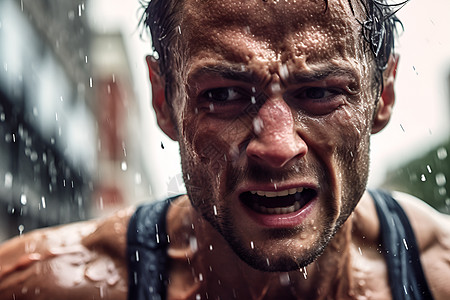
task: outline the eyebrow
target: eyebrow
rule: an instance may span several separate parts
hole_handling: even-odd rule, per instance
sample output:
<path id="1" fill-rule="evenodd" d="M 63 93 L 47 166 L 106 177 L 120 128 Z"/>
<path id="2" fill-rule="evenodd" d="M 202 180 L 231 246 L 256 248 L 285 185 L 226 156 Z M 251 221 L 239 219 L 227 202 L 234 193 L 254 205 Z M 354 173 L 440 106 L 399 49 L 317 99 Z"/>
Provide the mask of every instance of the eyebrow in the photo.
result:
<path id="1" fill-rule="evenodd" d="M 358 77 L 356 72 L 353 68 L 343 67 L 339 67 L 332 65 L 330 66 L 320 67 L 316 70 L 295 72 L 290 72 L 287 80 L 282 79 L 283 82 L 287 82 L 291 84 L 320 81 L 332 77 L 341 77 L 343 76 L 357 81 Z"/>
<path id="2" fill-rule="evenodd" d="M 264 79 L 259 77 L 252 71 L 242 66 L 230 65 L 206 65 L 195 70 L 189 75 L 188 82 L 198 80 L 205 76 L 212 76 L 237 81 L 249 83 L 256 83 L 264 81 Z M 358 77 L 356 72 L 353 68 L 330 65 L 331 66 L 320 66 L 315 70 L 300 71 L 294 72 L 289 72 L 289 75 L 286 79 L 282 77 L 280 82 L 292 84 L 320 81 L 330 77 L 340 77 L 344 76 L 357 81 Z"/>
<path id="3" fill-rule="evenodd" d="M 188 82 L 194 81 L 199 79 L 204 76 L 211 76 L 218 77 L 231 80 L 240 81 L 250 83 L 254 83 L 260 81 L 254 73 L 250 70 L 244 67 L 232 65 L 208 65 L 202 67 L 195 70 L 190 74 L 188 78 Z"/>

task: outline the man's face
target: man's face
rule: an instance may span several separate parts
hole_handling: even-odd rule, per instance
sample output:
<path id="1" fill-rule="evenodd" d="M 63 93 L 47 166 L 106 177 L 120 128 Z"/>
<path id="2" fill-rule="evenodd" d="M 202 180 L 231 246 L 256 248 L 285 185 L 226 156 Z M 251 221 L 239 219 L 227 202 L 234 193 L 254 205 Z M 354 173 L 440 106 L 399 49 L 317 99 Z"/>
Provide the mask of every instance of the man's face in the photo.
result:
<path id="1" fill-rule="evenodd" d="M 180 38 L 183 49 L 182 64 L 179 74 L 179 97 L 173 99 L 174 116 L 178 130 L 184 177 L 189 196 L 194 206 L 224 237 L 243 260 L 258 269 L 285 271 L 305 266 L 320 254 L 336 230 L 348 217 L 364 192 L 368 171 L 369 138 L 375 100 L 372 92 L 370 54 L 363 52 L 357 6 L 353 15 L 347 1 L 330 1 L 326 11 L 324 0 L 311 1 L 295 0 L 202 1 L 186 0 L 180 28 Z"/>

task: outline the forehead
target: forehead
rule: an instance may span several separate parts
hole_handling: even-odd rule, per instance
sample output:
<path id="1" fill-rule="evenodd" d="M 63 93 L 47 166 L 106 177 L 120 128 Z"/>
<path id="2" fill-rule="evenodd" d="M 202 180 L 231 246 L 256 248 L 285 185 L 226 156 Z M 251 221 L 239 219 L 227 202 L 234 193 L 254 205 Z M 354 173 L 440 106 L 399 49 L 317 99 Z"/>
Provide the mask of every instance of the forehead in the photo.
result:
<path id="1" fill-rule="evenodd" d="M 360 36 L 361 26 L 357 19 L 359 7 L 354 7 L 355 16 L 348 0 L 328 0 L 328 6 L 325 0 L 245 0 L 241 1 L 229 0 L 185 0 L 184 5 L 184 11 L 181 24 L 181 38 L 185 46 L 185 52 L 189 57 L 218 58 L 234 61 L 247 61 L 255 58 L 266 61 L 278 61 L 301 60 L 305 62 L 314 62 L 327 60 L 335 58 L 354 57 L 361 51 L 362 40 Z"/>

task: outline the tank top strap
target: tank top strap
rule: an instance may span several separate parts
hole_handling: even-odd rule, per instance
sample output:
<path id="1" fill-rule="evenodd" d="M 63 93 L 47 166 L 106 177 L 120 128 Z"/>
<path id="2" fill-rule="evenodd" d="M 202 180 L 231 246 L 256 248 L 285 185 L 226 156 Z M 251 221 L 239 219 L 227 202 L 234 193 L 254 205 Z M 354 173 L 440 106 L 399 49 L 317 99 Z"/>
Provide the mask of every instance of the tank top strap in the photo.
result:
<path id="1" fill-rule="evenodd" d="M 128 296 L 128 300 L 161 300 L 166 298 L 167 276 L 167 257 L 168 237 L 166 233 L 166 215 L 172 198 L 166 200 L 154 202 L 140 206 L 133 215 L 130 220 L 127 233 L 127 248 L 128 272 L 129 287 Z"/>
<path id="2" fill-rule="evenodd" d="M 381 190 L 368 190 L 374 200 L 380 224 L 380 230 L 383 249 L 387 264 L 388 274 L 392 295 L 394 300 L 406 300 L 433 299 L 422 268 L 419 251 L 414 233 L 407 216 L 402 208 L 394 198 L 388 192 Z"/>

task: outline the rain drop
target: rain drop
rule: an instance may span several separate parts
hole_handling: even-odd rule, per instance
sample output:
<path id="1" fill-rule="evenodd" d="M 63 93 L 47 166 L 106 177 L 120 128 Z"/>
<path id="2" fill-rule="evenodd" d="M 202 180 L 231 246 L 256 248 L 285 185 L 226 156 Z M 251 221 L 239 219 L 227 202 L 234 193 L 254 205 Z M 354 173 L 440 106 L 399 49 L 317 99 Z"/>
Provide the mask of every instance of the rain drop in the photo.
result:
<path id="1" fill-rule="evenodd" d="M 124 160 L 121 164 L 121 167 L 122 171 L 126 171 L 127 169 L 127 164 Z"/>
<path id="2" fill-rule="evenodd" d="M 217 209 L 216 205 L 213 205 L 214 215 L 217 216 L 218 212 L 217 214 Z"/>
<path id="3" fill-rule="evenodd" d="M 425 166 L 427 167 L 428 174 L 429 172 L 431 175 L 432 171 L 430 165 Z"/>
<path id="4" fill-rule="evenodd" d="M 22 235 L 24 230 L 24 226 L 25 225 L 21 224 L 18 226 L 19 234 L 20 235 Z"/>
<path id="5" fill-rule="evenodd" d="M 261 132 L 264 126 L 262 119 L 258 117 L 255 117 L 253 120 L 253 126 L 255 134 L 259 135 Z"/>
<path id="6" fill-rule="evenodd" d="M 290 284 L 290 278 L 288 273 L 281 273 L 279 277 L 280 283 L 281 285 L 286 286 Z"/>
<path id="7" fill-rule="evenodd" d="M 10 172 L 6 172 L 5 174 L 5 178 L 4 183 L 5 188 L 11 188 L 13 183 L 13 176 Z"/>
<path id="8" fill-rule="evenodd" d="M 22 194 L 20 198 L 20 202 L 22 205 L 26 205 L 27 203 L 27 198 L 25 194 Z"/>
<path id="9" fill-rule="evenodd" d="M 421 174 L 420 180 L 423 182 L 427 181 L 426 180 L 426 178 L 424 174 Z"/>
<path id="10" fill-rule="evenodd" d="M 437 150 L 437 155 L 438 159 L 443 160 L 447 158 L 448 154 L 446 148 L 442 147 Z"/>
<path id="11" fill-rule="evenodd" d="M 250 243 L 251 249 L 254 249 L 254 243 L 252 240 Z"/>
<path id="12" fill-rule="evenodd" d="M 436 184 L 439 186 L 444 186 L 446 183 L 446 176 L 442 173 L 437 173 L 435 177 Z"/>

